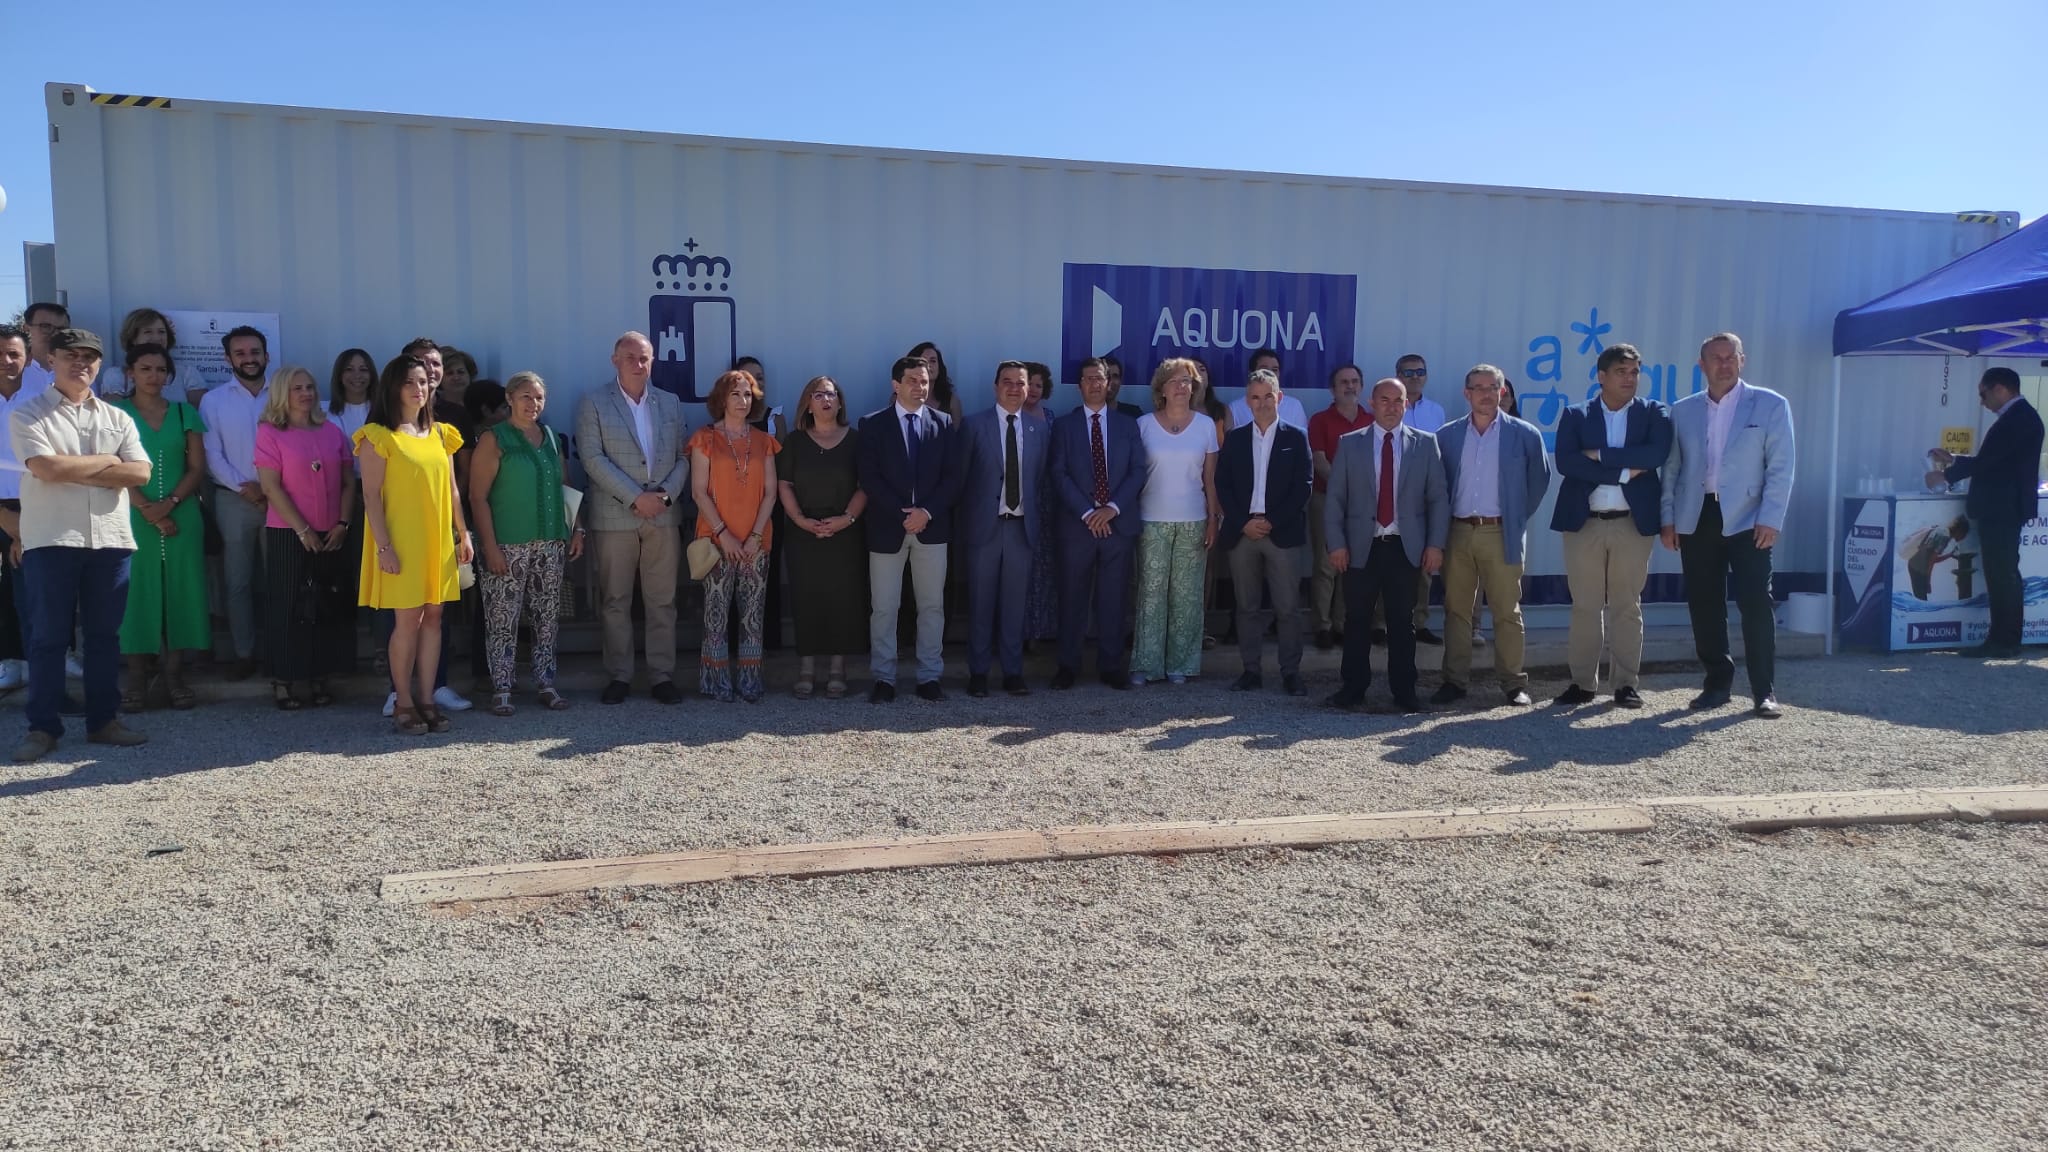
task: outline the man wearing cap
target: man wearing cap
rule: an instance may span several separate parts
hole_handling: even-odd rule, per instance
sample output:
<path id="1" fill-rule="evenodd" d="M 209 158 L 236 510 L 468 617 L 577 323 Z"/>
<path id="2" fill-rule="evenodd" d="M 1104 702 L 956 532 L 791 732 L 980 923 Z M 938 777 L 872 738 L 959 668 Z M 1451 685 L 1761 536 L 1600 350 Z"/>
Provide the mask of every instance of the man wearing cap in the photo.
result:
<path id="1" fill-rule="evenodd" d="M 28 734 L 13 752 L 16 763 L 32 762 L 50 753 L 65 730 L 58 712 L 63 693 L 64 648 L 75 618 L 82 623 L 87 740 L 97 745 L 136 746 L 147 737 L 124 727 L 118 718 L 118 631 L 126 605 L 130 560 L 135 549 L 127 489 L 147 483 L 152 469 L 132 418 L 91 392 L 103 354 L 98 336 L 84 329 L 66 328 L 51 335 L 53 385 L 12 412 L 9 431 L 14 454 L 24 467 L 20 527 L 24 570 L 33 600 L 34 625 L 29 638 Z"/>

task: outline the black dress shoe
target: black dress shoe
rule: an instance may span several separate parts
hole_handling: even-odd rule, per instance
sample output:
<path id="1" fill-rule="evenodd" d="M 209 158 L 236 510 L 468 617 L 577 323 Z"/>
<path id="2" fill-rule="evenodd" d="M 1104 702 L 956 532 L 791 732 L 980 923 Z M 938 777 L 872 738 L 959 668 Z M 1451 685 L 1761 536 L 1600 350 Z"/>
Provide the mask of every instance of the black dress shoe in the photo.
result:
<path id="1" fill-rule="evenodd" d="M 896 695 L 893 683 L 880 681 L 875 681 L 871 687 L 869 698 L 870 703 L 891 703 L 895 701 Z"/>
<path id="2" fill-rule="evenodd" d="M 681 693 L 672 680 L 663 680 L 653 685 L 650 690 L 651 697 L 657 702 L 664 705 L 675 705 L 681 703 L 683 698 Z"/>
<path id="3" fill-rule="evenodd" d="M 1305 685 L 1299 674 L 1288 674 L 1283 676 L 1282 684 L 1283 692 L 1292 697 L 1303 697 L 1307 694 Z"/>
<path id="4" fill-rule="evenodd" d="M 914 693 L 921 699 L 931 702 L 940 702 L 946 700 L 946 695 L 942 690 L 938 681 L 926 681 L 918 683 Z M 984 696 L 986 691 L 984 686 Z"/>
<path id="5" fill-rule="evenodd" d="M 1637 689 L 1633 687 L 1624 687 L 1617 689 L 1613 701 L 1617 707 L 1636 709 L 1644 708 L 1644 702 Z"/>
<path id="6" fill-rule="evenodd" d="M 1002 683 L 1002 687 L 1007 694 L 1018 697 L 1028 696 L 1031 694 L 1027 684 L 1022 675 L 1004 675 Z"/>
<path id="7" fill-rule="evenodd" d="M 1049 686 L 1052 690 L 1067 690 L 1074 687 L 1076 680 L 1075 671 L 1071 668 L 1062 666 L 1058 668 Z"/>
<path id="8" fill-rule="evenodd" d="M 1106 671 L 1101 674 L 1102 683 L 1113 690 L 1122 691 L 1129 691 L 1131 687 L 1128 673 L 1113 671 Z"/>
<path id="9" fill-rule="evenodd" d="M 1387 631 L 1383 628 L 1372 628 L 1370 637 L 1372 645 L 1376 647 L 1385 647 L 1388 637 Z"/>
<path id="10" fill-rule="evenodd" d="M 1518 707 L 1530 707 L 1533 702 L 1529 693 L 1523 689 L 1507 689 L 1503 691 L 1506 705 Z"/>
<path id="11" fill-rule="evenodd" d="M 1419 644 L 1435 645 L 1439 646 L 1443 644 L 1443 640 L 1438 634 L 1427 628 L 1417 628 L 1415 632 L 1415 639 Z"/>
<path id="12" fill-rule="evenodd" d="M 1335 647 L 1337 640 L 1333 631 L 1328 629 L 1321 629 L 1316 631 L 1314 638 L 1314 646 L 1320 650 L 1329 650 Z"/>
<path id="13" fill-rule="evenodd" d="M 970 674 L 967 690 L 968 697 L 976 698 L 985 698 L 989 695 L 988 678 L 986 674 Z M 924 696 L 924 685 L 920 684 L 918 692 L 920 696 Z"/>
<path id="14" fill-rule="evenodd" d="M 1406 697 L 1398 696 L 1394 697 L 1393 701 L 1397 709 L 1404 714 L 1417 714 L 1426 710 L 1420 701 L 1411 695 Z"/>
<path id="15" fill-rule="evenodd" d="M 1688 705 L 1689 710 L 1696 711 L 1709 710 L 1727 705 L 1732 699 L 1730 688 L 1709 686 L 1691 700 Z"/>
<path id="16" fill-rule="evenodd" d="M 1755 701 L 1752 711 L 1752 715 L 1758 718 L 1771 719 L 1780 719 L 1783 714 L 1783 709 L 1776 700 L 1773 693 Z"/>
<path id="17" fill-rule="evenodd" d="M 1435 704 L 1447 704 L 1454 703 L 1465 698 L 1468 694 L 1466 688 L 1447 682 L 1441 685 L 1431 697 L 1431 702 Z"/>
<path id="18" fill-rule="evenodd" d="M 630 694 L 630 685 L 625 681 L 613 680 L 608 683 L 602 691 L 600 698 L 601 704 L 612 705 L 623 703 Z"/>
<path id="19" fill-rule="evenodd" d="M 1559 706 L 1568 707 L 1576 707 L 1591 703 L 1597 698 L 1594 692 L 1573 683 L 1565 691 L 1555 698 L 1554 703 Z"/>
<path id="20" fill-rule="evenodd" d="M 1247 671 L 1240 674 L 1229 687 L 1231 691 L 1249 691 L 1261 689 L 1263 683 L 1261 673 Z"/>
<path id="21" fill-rule="evenodd" d="M 1323 704 L 1328 707 L 1347 710 L 1359 707 L 1364 701 L 1364 693 L 1354 693 L 1347 690 L 1340 690 L 1324 698 Z"/>

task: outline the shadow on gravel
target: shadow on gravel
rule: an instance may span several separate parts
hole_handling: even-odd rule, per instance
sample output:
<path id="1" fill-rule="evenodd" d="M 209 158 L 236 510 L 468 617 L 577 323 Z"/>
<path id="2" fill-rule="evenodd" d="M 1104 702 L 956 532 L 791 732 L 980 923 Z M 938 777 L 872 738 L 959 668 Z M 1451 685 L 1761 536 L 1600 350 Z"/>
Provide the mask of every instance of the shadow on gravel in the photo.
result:
<path id="1" fill-rule="evenodd" d="M 1565 765 L 1626 765 L 1652 759 L 1684 746 L 1707 732 L 1751 721 L 1744 711 L 1723 711 L 1701 719 L 1684 712 L 1645 712 L 1625 724 L 1603 723 L 1595 730 L 1578 721 L 1612 714 L 1604 704 L 1566 711 L 1545 705 L 1538 708 L 1458 713 L 1447 722 L 1389 734 L 1383 738 L 1392 748 L 1382 757 L 1392 763 L 1420 765 L 1458 750 L 1486 749 L 1504 753 L 1514 759 L 1494 770 L 1499 775 L 1518 775 L 1546 771 Z"/>
<path id="2" fill-rule="evenodd" d="M 1949 651 L 1887 654 L 1849 653 L 1834 660 L 1859 662 L 1855 676 L 1833 677 L 1790 694 L 1781 688 L 1780 697 L 1789 707 L 1827 711 L 1917 728 L 1981 736 L 2036 731 L 2044 727 L 2041 701 L 2048 696 L 2048 665 L 2016 660 L 1982 660 Z M 2033 659 L 2039 660 L 2039 649 L 2029 649 Z"/>

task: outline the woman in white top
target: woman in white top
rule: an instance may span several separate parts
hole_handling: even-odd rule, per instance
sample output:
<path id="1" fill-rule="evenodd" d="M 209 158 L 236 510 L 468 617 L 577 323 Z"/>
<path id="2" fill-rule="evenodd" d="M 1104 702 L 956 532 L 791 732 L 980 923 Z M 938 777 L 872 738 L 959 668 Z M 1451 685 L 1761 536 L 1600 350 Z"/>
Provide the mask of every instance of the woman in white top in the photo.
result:
<path id="1" fill-rule="evenodd" d="M 369 353 L 361 348 L 350 348 L 336 358 L 331 372 L 328 405 L 330 414 L 348 437 L 352 438 L 368 419 L 370 393 L 377 380 L 378 370 Z"/>
<path id="2" fill-rule="evenodd" d="M 1218 442 L 1215 422 L 1194 407 L 1198 366 L 1190 359 L 1165 360 L 1154 373 L 1151 386 L 1154 411 L 1137 422 L 1147 456 L 1148 476 L 1139 501 L 1143 528 L 1139 544 L 1138 613 L 1131 679 L 1134 686 L 1162 678 L 1175 685 L 1199 675 L 1202 656 L 1202 606 L 1204 562 L 1220 526 L 1221 511 L 1214 483 Z"/>
<path id="3" fill-rule="evenodd" d="M 181 371 L 176 367 L 177 345 L 175 327 L 164 313 L 153 308 L 144 307 L 132 310 L 124 318 L 118 332 L 124 367 L 105 367 L 95 385 L 97 393 L 110 398 L 126 397 L 133 393 L 134 386 L 125 368 L 129 350 L 147 345 L 159 345 L 172 360 L 172 376 L 166 383 L 163 395 L 173 402 L 182 399 L 196 407 L 206 388 L 203 376 L 195 369 Z"/>

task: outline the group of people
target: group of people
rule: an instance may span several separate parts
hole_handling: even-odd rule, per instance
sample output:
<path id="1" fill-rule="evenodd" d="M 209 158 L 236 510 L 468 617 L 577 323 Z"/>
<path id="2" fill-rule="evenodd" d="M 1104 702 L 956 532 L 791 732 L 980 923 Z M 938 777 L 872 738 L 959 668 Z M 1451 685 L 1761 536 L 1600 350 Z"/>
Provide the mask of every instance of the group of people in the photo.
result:
<path id="1" fill-rule="evenodd" d="M 767 404 L 762 363 L 746 357 L 714 381 L 694 432 L 678 396 L 650 386 L 654 347 L 637 331 L 614 342 L 613 379 L 582 398 L 569 440 L 543 422 L 548 386 L 533 372 L 482 382 L 467 355 L 419 338 L 381 366 L 362 348 L 336 357 L 325 402 L 310 370 L 270 366 L 264 335 L 242 327 L 222 340 L 234 379 L 198 398 L 176 389 L 175 333 L 161 313 L 141 309 L 122 324 L 123 364 L 102 374 L 101 342 L 53 305 L 35 305 L 23 330 L 0 330 L 0 401 L 12 450 L 0 459 L 0 526 L 15 558 L 0 574 L 16 610 L 0 629 L 0 678 L 29 685 L 29 731 L 15 758 L 47 755 L 76 711 L 94 743 L 140 744 L 118 713 L 193 702 L 179 656 L 213 647 L 204 543 L 210 526 L 218 541 L 236 677 L 255 673 L 259 633 L 278 708 L 321 706 L 356 661 L 358 608 L 375 609 L 391 682 L 385 710 L 399 733 L 443 732 L 468 701 L 447 688 L 447 606 L 476 584 L 475 649 L 495 714 L 511 714 L 521 622 L 530 633 L 534 702 L 553 711 L 570 706 L 554 683 L 566 564 L 589 553 L 602 626 L 605 704 L 628 699 L 643 652 L 653 699 L 676 704 L 676 601 L 684 566 L 705 591 L 698 693 L 719 700 L 760 700 L 764 643 L 784 562 L 790 574 L 800 697 L 846 695 L 847 658 L 868 655 L 871 702 L 896 699 L 900 607 L 913 605 L 915 695 L 941 701 L 949 570 L 965 588 L 969 696 L 1029 694 L 1022 665 L 1028 643 L 1056 641 L 1055 691 L 1075 687 L 1092 635 L 1097 678 L 1117 690 L 1200 675 L 1206 607 L 1218 568 L 1232 577 L 1243 692 L 1263 688 L 1263 636 L 1275 630 L 1280 690 L 1301 697 L 1304 637 L 1344 651 L 1334 708 L 1364 703 L 1379 642 L 1394 704 L 1418 710 L 1416 644 L 1445 645 L 1439 705 L 1468 696 L 1480 597 L 1493 611 L 1494 677 L 1507 704 L 1530 705 L 1520 605 L 1528 523 L 1553 484 L 1572 602 L 1568 686 L 1557 702 L 1641 707 L 1642 595 L 1656 542 L 1679 552 L 1705 684 L 1692 707 L 1717 708 L 1734 696 L 1726 614 L 1730 580 L 1742 622 L 1752 711 L 1776 717 L 1771 554 L 1790 504 L 1795 440 L 1786 398 L 1744 380 L 1741 338 L 1717 332 L 1699 350 L 1705 390 L 1668 407 L 1637 395 L 1642 357 L 1623 343 L 1598 356 L 1598 394 L 1564 411 L 1553 448 L 1515 412 L 1511 382 L 1487 363 L 1464 374 L 1467 415 L 1446 421 L 1416 354 L 1369 387 L 1355 364 L 1330 374 L 1330 404 L 1313 414 L 1283 388 L 1279 354 L 1255 351 L 1241 399 L 1222 403 L 1198 360 L 1169 358 L 1151 373 L 1148 405 L 1120 399 L 1122 365 L 1106 356 L 1079 365 L 1076 405 L 1054 414 L 1048 366 L 1008 359 L 995 368 L 992 406 L 968 414 L 936 345 L 921 344 L 891 366 L 891 404 L 855 421 L 834 378 L 809 379 L 787 420 Z M 1983 395 L 2001 416 L 1980 457 L 1942 460 L 1951 478 L 1990 474 L 2027 455 L 2024 399 L 1993 369 Z M 2010 644 L 2004 584 L 1992 571 L 1995 646 Z M 77 635 L 85 702 L 68 700 L 64 661 Z M 1443 583 L 1445 636 L 1425 629 L 1432 582 Z"/>

